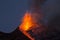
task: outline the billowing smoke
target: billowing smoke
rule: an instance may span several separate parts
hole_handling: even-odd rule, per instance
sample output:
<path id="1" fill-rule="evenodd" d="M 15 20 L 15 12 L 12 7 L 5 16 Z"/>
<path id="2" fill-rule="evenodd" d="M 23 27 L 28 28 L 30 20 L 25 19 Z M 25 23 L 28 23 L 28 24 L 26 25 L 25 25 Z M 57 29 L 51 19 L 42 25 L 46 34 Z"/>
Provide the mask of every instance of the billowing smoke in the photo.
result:
<path id="1" fill-rule="evenodd" d="M 46 37 L 45 39 L 49 40 L 59 40 L 60 38 L 60 32 L 59 34 L 60 30 L 60 0 L 47 0 L 44 4 L 43 6 L 42 4 L 42 8 L 44 15 L 43 22 L 44 20 L 44 25 L 47 25 L 48 29 L 49 30 L 45 30 L 47 31 L 46 34 L 45 38 Z M 58 37 L 58 35 L 59 35 L 59 36 Z M 50 38 L 51 39 L 49 39 L 49 38 Z"/>

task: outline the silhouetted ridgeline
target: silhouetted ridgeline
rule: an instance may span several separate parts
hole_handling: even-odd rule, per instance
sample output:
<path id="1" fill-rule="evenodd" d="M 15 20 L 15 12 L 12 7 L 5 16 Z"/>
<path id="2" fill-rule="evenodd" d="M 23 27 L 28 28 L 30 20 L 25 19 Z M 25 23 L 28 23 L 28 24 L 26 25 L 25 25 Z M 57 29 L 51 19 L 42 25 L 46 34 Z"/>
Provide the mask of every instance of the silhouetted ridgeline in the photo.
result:
<path id="1" fill-rule="evenodd" d="M 0 32 L 0 40 L 29 40 L 29 38 L 28 38 L 18 30 L 18 27 L 16 30 L 11 33 L 6 33 Z"/>

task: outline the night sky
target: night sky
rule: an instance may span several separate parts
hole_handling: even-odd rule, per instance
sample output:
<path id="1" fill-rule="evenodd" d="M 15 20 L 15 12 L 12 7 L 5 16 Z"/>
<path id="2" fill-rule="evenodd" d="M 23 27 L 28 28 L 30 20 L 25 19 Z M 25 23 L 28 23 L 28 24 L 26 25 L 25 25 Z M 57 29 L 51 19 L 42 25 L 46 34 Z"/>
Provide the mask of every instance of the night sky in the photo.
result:
<path id="1" fill-rule="evenodd" d="M 7 33 L 9 33 L 16 29 L 20 23 L 21 18 L 28 8 L 27 5 L 28 7 L 27 2 L 27 0 L 0 0 L 0 31 Z"/>
<path id="2" fill-rule="evenodd" d="M 21 22 L 20 23 L 21 20 L 22 15 L 23 16 L 27 9 L 28 11 L 30 4 L 28 4 L 28 0 L 0 0 L 0 31 L 7 33 L 9 33 L 15 30 Z M 44 20 L 43 20 L 45 23 L 45 25 L 47 20 L 49 22 L 51 18 L 52 20 L 59 11 L 60 14 L 59 9 L 60 11 L 60 0 L 47 0 L 42 6 L 43 13 L 46 14 Z M 47 7 L 48 7 L 48 8 L 47 9 Z M 53 18 L 52 19 L 52 17 L 53 17 Z"/>

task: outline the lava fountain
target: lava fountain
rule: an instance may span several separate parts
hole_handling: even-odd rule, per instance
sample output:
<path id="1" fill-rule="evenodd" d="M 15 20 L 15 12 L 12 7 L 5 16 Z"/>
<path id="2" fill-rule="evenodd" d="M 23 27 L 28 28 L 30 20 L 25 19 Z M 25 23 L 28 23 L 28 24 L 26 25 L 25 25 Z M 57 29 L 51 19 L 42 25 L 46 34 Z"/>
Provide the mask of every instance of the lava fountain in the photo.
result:
<path id="1" fill-rule="evenodd" d="M 39 33 L 41 33 L 44 29 L 42 26 L 42 24 L 38 22 L 38 19 L 42 17 L 39 17 L 39 15 L 34 13 L 32 15 L 31 13 L 27 11 L 24 16 L 23 16 L 21 25 L 19 25 L 19 30 L 25 35 L 32 40 L 35 40 L 35 37 L 33 37 Z M 37 17 L 37 18 L 36 19 L 36 17 Z"/>
<path id="2" fill-rule="evenodd" d="M 22 24 L 20 25 L 20 29 L 26 36 L 32 40 L 33 40 L 35 39 L 31 37 L 30 34 L 27 33 L 28 29 L 29 31 L 31 27 L 34 26 L 34 23 L 31 15 L 32 14 L 27 11 L 22 19 Z"/>
<path id="3" fill-rule="evenodd" d="M 44 31 L 45 29 L 44 26 L 42 25 L 41 20 L 42 19 L 42 14 L 40 9 L 39 2 L 40 0 L 38 0 L 38 1 L 36 0 L 33 2 L 33 6 L 31 7 L 30 11 L 28 10 L 23 17 L 20 25 L 19 25 L 19 29 L 23 34 L 26 35 L 27 37 L 30 38 L 31 40 L 37 40 L 38 39 L 40 40 L 40 36 L 42 31 Z M 37 2 L 36 2 L 37 1 Z M 36 5 L 35 5 L 36 4 Z M 38 36 L 39 35 L 39 36 Z"/>

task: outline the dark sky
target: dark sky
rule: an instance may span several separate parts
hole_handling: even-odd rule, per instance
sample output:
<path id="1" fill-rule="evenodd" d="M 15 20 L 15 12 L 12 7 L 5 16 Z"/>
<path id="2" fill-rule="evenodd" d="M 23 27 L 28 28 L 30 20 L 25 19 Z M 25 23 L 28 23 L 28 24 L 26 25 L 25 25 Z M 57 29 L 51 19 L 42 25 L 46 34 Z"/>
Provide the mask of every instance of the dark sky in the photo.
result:
<path id="1" fill-rule="evenodd" d="M 17 28 L 20 23 L 21 18 L 26 11 L 26 9 L 27 11 L 30 5 L 28 1 L 29 0 L 0 0 L 0 31 L 7 33 L 9 33 L 13 31 Z M 59 9 L 60 11 L 60 0 L 50 0 L 46 1 L 42 7 L 43 13 L 48 14 L 46 15 L 45 16 L 44 22 L 46 23 L 46 20 L 50 20 L 53 16 L 54 18 L 54 14 L 55 16 L 59 11 L 60 13 Z"/>
<path id="2" fill-rule="evenodd" d="M 9 33 L 16 29 L 20 23 L 21 18 L 28 8 L 27 4 L 27 0 L 0 0 L 0 31 L 7 33 Z"/>

